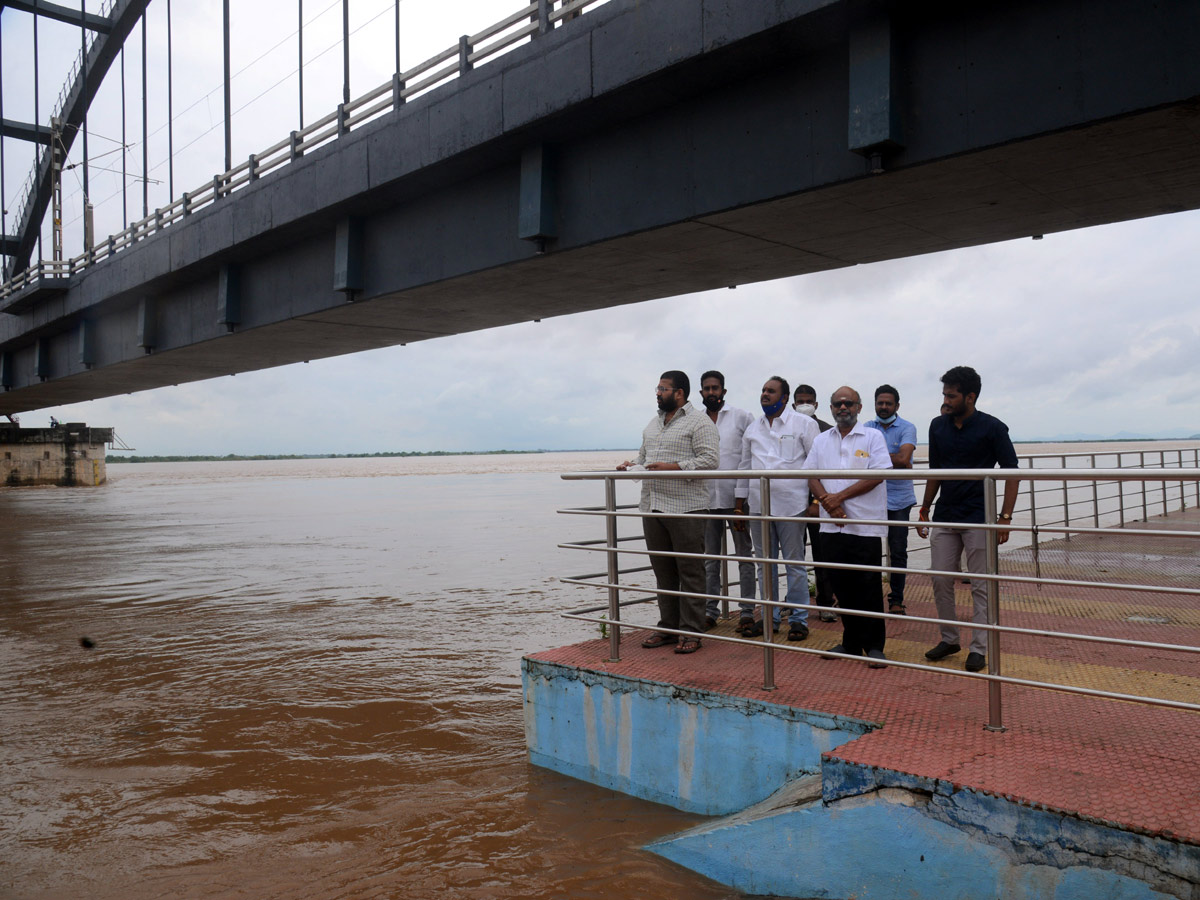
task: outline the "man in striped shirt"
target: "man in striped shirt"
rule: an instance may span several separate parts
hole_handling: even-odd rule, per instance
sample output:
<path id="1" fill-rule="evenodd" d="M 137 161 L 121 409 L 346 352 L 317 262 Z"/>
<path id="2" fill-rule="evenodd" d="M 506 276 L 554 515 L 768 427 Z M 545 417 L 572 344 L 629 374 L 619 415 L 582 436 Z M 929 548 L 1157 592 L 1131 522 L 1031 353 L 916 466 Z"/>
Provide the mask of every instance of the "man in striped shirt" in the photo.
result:
<path id="1" fill-rule="evenodd" d="M 680 478 L 652 479 L 642 481 L 639 509 L 644 513 L 657 513 L 642 519 L 647 550 L 653 552 L 697 554 L 692 558 L 651 555 L 651 563 L 659 590 L 702 595 L 707 587 L 702 556 L 705 519 L 681 517 L 687 513 L 702 513 L 710 505 L 705 479 Z M 653 471 L 717 469 L 719 458 L 719 434 L 711 419 L 688 403 L 690 384 L 687 374 L 673 369 L 662 374 L 656 392 L 659 412 L 645 428 L 636 461 L 628 460 L 616 467 L 621 472 L 635 465 Z M 650 649 L 674 644 L 676 653 L 693 653 L 701 647 L 699 636 L 705 625 L 705 601 L 702 596 L 683 597 L 672 594 L 658 594 L 659 627 L 697 633 L 679 639 L 677 635 L 654 632 L 642 644 Z"/>

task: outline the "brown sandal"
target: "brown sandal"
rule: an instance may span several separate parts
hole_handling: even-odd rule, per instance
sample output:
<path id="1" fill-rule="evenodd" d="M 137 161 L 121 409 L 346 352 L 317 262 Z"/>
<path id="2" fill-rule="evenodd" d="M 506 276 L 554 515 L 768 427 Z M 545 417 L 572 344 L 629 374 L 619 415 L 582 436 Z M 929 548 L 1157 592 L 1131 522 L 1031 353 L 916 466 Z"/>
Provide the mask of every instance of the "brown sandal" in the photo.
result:
<path id="1" fill-rule="evenodd" d="M 675 649 L 674 653 L 682 654 L 686 654 L 695 652 L 701 648 L 701 642 L 699 638 L 689 637 L 685 637 Z"/>
<path id="2" fill-rule="evenodd" d="M 654 633 L 648 638 L 642 641 L 641 647 L 649 649 L 653 649 L 677 643 L 677 636 L 660 633 Z"/>

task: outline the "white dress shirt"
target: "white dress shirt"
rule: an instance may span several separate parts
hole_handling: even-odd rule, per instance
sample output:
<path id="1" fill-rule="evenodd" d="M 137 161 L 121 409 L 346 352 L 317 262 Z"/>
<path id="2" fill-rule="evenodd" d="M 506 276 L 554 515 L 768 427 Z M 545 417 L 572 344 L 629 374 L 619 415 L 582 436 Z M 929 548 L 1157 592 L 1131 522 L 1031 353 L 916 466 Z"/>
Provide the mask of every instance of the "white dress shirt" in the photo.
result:
<path id="1" fill-rule="evenodd" d="M 857 423 L 844 438 L 836 425 L 818 436 L 804 464 L 804 468 L 829 470 L 840 469 L 855 470 L 893 468 L 883 435 L 877 430 Z M 880 480 L 875 487 L 863 494 L 846 500 L 842 505 L 848 518 L 885 520 L 887 516 L 887 497 L 885 480 Z M 849 534 L 872 537 L 884 537 L 887 532 L 887 525 L 835 524 L 822 506 L 819 513 L 823 520 L 820 528 L 821 532 Z M 855 483 L 860 478 L 820 478 L 827 492 L 839 492 Z"/>
<path id="2" fill-rule="evenodd" d="M 716 425 L 719 435 L 719 470 L 733 471 L 738 469 L 741 457 L 743 435 L 749 425 L 755 420 L 750 411 L 726 405 L 718 411 Z M 709 509 L 730 509 L 734 507 L 736 481 L 732 479 L 710 479 L 708 483 Z"/>
<path id="3" fill-rule="evenodd" d="M 738 468 L 744 470 L 798 470 L 802 468 L 819 433 L 819 425 L 811 417 L 799 413 L 785 405 L 779 416 L 769 421 L 764 413 L 754 420 L 743 435 L 741 457 Z M 807 507 L 809 494 L 807 479 L 773 479 L 770 486 L 771 515 L 800 516 Z M 753 515 L 761 512 L 760 484 L 757 478 L 737 480 L 736 498 L 748 498 L 748 509 Z"/>

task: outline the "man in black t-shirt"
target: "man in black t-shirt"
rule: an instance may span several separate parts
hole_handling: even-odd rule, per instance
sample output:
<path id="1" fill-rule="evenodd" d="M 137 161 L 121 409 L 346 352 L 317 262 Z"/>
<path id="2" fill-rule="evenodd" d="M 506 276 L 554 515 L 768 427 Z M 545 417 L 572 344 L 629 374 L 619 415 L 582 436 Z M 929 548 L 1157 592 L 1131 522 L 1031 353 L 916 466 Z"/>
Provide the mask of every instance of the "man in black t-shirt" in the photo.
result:
<path id="1" fill-rule="evenodd" d="M 972 367 L 958 366 L 942 375 L 943 395 L 942 414 L 931 422 L 929 430 L 929 469 L 965 469 L 1018 468 L 1018 461 L 1005 424 L 998 419 L 974 408 L 982 385 L 979 375 Z M 931 528 L 931 565 L 934 570 L 956 571 L 965 554 L 967 572 L 986 574 L 986 531 L 954 527 L 954 523 L 984 524 L 984 482 L 928 479 L 918 521 L 929 522 L 929 508 L 941 489 L 932 521 L 948 525 Z M 937 574 L 931 578 L 938 619 L 955 620 L 954 578 Z M 925 654 L 929 660 L 938 661 L 961 650 L 958 625 L 942 624 L 940 642 Z M 969 671 L 980 671 L 986 665 L 987 631 L 974 628 L 965 667 Z M 988 581 L 972 578 L 973 623 L 986 625 Z M 1006 480 L 1002 505 L 996 524 L 1010 525 L 1019 487 L 1019 479 Z M 1008 531 L 997 532 L 1000 544 L 1008 540 Z M 929 530 L 918 528 L 919 535 L 924 538 Z"/>

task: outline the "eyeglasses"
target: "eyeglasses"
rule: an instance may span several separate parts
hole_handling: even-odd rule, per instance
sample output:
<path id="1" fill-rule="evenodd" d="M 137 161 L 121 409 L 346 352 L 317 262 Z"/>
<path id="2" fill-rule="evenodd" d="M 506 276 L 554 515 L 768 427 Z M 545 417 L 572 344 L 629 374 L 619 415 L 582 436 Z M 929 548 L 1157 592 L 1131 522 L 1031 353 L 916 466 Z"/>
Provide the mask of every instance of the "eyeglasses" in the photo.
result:
<path id="1" fill-rule="evenodd" d="M 858 401 L 846 400 L 839 401 L 831 401 L 831 408 L 850 408 L 857 405 Z"/>
<path id="2" fill-rule="evenodd" d="M 671 388 L 659 386 L 656 386 L 655 391 L 656 394 L 670 394 L 675 392 L 678 388 Z"/>

